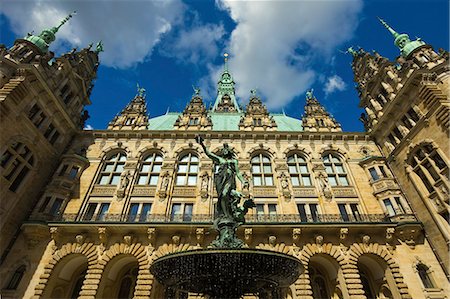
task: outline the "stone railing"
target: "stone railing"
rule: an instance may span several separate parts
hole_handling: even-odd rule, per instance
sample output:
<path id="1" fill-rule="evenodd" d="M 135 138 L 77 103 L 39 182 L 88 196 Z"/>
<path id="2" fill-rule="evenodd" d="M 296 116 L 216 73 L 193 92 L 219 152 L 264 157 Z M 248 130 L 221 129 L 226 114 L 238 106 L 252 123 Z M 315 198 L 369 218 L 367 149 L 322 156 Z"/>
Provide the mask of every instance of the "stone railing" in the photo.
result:
<path id="1" fill-rule="evenodd" d="M 35 221 L 77 223 L 84 222 L 105 223 L 103 222 L 118 223 L 207 223 L 212 223 L 214 218 L 213 214 L 195 214 L 177 215 L 155 214 L 142 215 L 136 214 L 122 215 L 124 214 L 113 214 L 93 215 L 88 218 L 84 216 L 76 214 L 65 214 L 53 216 L 52 215 L 34 215 L 30 220 Z M 308 214 L 302 215 L 296 214 L 270 215 L 264 214 L 260 215 L 256 214 L 246 214 L 246 222 L 250 224 L 255 223 L 345 223 L 381 223 L 394 222 L 382 214 L 373 214 L 349 215 L 343 216 L 339 214 L 322 214 L 316 215 Z"/>

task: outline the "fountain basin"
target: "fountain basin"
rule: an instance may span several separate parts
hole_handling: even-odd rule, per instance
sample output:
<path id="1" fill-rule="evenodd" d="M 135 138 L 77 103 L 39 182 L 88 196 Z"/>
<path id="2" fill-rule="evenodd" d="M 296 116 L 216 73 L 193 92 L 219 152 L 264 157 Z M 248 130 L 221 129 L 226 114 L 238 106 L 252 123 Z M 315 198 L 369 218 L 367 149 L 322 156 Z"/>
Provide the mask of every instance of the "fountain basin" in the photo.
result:
<path id="1" fill-rule="evenodd" d="M 200 249 L 169 254 L 161 257 L 154 261 L 150 270 L 157 280 L 166 287 L 176 291 L 199 293 L 209 295 L 210 298 L 238 298 L 244 294 L 254 293 L 252 294 L 272 293 L 295 282 L 302 271 L 301 261 L 290 255 L 272 251 L 255 249 Z"/>

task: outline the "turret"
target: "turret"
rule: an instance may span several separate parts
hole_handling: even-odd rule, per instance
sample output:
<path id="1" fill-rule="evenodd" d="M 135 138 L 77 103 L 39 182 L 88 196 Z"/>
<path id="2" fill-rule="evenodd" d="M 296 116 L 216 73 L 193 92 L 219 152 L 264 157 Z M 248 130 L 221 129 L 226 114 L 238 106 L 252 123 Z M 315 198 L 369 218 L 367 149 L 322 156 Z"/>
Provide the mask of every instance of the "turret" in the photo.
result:
<path id="1" fill-rule="evenodd" d="M 230 72 L 228 70 L 228 55 L 226 52 L 224 55 L 224 69 L 218 82 L 218 90 L 216 99 L 213 108 L 213 112 L 241 112 L 236 100 L 235 93 L 235 86 L 234 88 L 235 83 Z"/>

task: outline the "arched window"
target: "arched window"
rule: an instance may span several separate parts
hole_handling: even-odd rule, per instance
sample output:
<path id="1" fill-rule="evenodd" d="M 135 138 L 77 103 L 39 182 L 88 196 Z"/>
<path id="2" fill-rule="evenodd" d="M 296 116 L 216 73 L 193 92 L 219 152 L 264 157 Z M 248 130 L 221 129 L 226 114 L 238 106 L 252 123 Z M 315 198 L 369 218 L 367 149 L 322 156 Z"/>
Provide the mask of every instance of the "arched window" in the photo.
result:
<path id="1" fill-rule="evenodd" d="M 425 288 L 435 288 L 433 281 L 430 276 L 430 272 L 428 267 L 426 265 L 419 263 L 416 267 L 419 276 Z"/>
<path id="2" fill-rule="evenodd" d="M 329 294 L 329 287 L 327 283 L 327 279 L 324 273 L 317 267 L 310 265 L 309 268 L 309 273 L 312 289 L 313 294 L 313 298 L 320 298 L 327 299 L 331 298 Z"/>
<path id="3" fill-rule="evenodd" d="M 120 152 L 112 155 L 104 161 L 103 165 L 102 170 L 99 177 L 98 184 L 103 185 L 116 185 L 119 183 L 121 174 L 124 168 L 126 161 L 126 155 Z"/>
<path id="4" fill-rule="evenodd" d="M 129 299 L 133 298 L 135 286 L 136 284 L 138 272 L 138 268 L 134 267 L 129 270 L 124 274 L 119 282 L 119 290 L 117 298 L 120 299 Z"/>
<path id="5" fill-rule="evenodd" d="M 193 153 L 188 153 L 181 157 L 181 158 L 178 162 L 178 166 L 176 180 L 176 185 L 184 185 L 195 186 L 197 182 L 198 168 L 199 160 L 197 156 Z"/>
<path id="6" fill-rule="evenodd" d="M 150 185 L 154 186 L 157 185 L 158 180 L 161 169 L 163 159 L 161 155 L 157 153 L 150 154 L 143 160 L 139 175 L 137 185 Z"/>
<path id="7" fill-rule="evenodd" d="M 27 146 L 22 143 L 18 142 L 14 142 L 9 146 L 1 156 L 0 165 L 2 169 L 2 174 L 5 179 L 10 182 L 9 190 L 15 192 L 19 187 L 29 172 L 33 167 L 34 159 L 33 155 L 31 151 Z"/>
<path id="8" fill-rule="evenodd" d="M 374 292 L 373 287 L 370 282 L 370 278 L 368 278 L 367 273 L 363 270 L 360 269 L 360 276 L 361 282 L 363 286 L 364 293 L 368 299 L 377 298 L 374 296 Z"/>
<path id="9" fill-rule="evenodd" d="M 71 294 L 71 299 L 77 299 L 79 296 L 79 294 L 83 285 L 84 280 L 86 275 L 87 270 L 84 270 L 78 277 L 73 287 Z"/>
<path id="10" fill-rule="evenodd" d="M 428 191 L 430 193 L 434 191 L 435 185 L 447 180 L 448 174 L 448 167 L 446 163 L 442 158 L 435 148 L 430 144 L 424 144 L 417 149 L 413 154 L 410 161 L 414 171 L 419 177 Z"/>
<path id="11" fill-rule="evenodd" d="M 331 186 L 348 186 L 349 184 L 348 178 L 343 163 L 337 155 L 331 153 L 327 153 L 322 157 L 326 172 L 328 176 L 328 181 Z"/>
<path id="12" fill-rule="evenodd" d="M 17 288 L 21 281 L 26 270 L 26 266 L 24 265 L 20 265 L 22 266 L 18 267 L 11 277 L 6 287 L 6 289 L 13 290 L 17 289 Z"/>
<path id="13" fill-rule="evenodd" d="M 253 181 L 254 186 L 273 186 L 273 178 L 271 162 L 269 158 L 261 153 L 254 156 L 251 160 L 252 171 Z"/>
<path id="14" fill-rule="evenodd" d="M 311 180 L 309 171 L 307 163 L 305 159 L 301 156 L 295 153 L 289 156 L 287 160 L 288 168 L 291 180 L 293 186 L 311 186 Z"/>

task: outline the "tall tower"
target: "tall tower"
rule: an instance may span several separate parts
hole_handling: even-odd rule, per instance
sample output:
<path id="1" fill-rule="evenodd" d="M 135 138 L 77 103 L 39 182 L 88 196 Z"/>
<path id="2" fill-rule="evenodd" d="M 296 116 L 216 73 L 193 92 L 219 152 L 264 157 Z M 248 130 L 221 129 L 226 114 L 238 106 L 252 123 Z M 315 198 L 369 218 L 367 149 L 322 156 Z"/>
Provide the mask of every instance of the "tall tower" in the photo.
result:
<path id="1" fill-rule="evenodd" d="M 352 67 L 360 98 L 360 104 L 365 110 L 361 117 L 366 129 L 378 144 L 387 158 L 388 163 L 404 188 L 413 208 L 422 222 L 444 270 L 448 274 L 450 236 L 449 213 L 449 156 L 450 148 L 448 140 L 450 117 L 449 84 L 450 73 L 448 67 L 449 53 L 441 49 L 437 54 L 431 46 L 419 39 L 411 41 L 407 34 L 399 34 L 384 21 L 380 19 L 381 24 L 394 36 L 394 44 L 400 49 L 400 56 L 394 61 L 390 61 L 376 53 L 370 54 L 361 49 L 357 51 L 348 49 L 353 56 Z"/>
<path id="2" fill-rule="evenodd" d="M 313 90 L 311 90 L 306 93 L 306 98 L 305 113 L 302 118 L 303 127 L 305 131 L 314 132 L 342 132 L 341 126 L 326 110 L 319 102 L 313 94 Z"/>
<path id="3" fill-rule="evenodd" d="M 144 88 L 140 88 L 137 84 L 137 94 L 127 105 L 120 113 L 119 115 L 115 116 L 108 126 L 108 130 L 143 130 L 147 129 L 148 123 L 148 117 L 145 97 L 146 97 Z"/>
<path id="4" fill-rule="evenodd" d="M 101 50 L 101 43 L 94 52 L 90 46 L 79 51 L 75 49 L 71 52 L 55 58 L 49 47 L 56 37 L 59 28 L 71 18 L 70 13 L 58 26 L 44 30 L 37 36 L 30 34 L 22 39 L 17 39 L 11 49 L 1 48 L 0 53 L 0 124 L 2 128 L 0 155 L 1 159 L 0 168 L 0 224 L 2 240 L 0 244 L 1 263 L 11 249 L 24 221 L 43 194 L 44 187 L 64 156 L 73 139 L 81 130 L 88 115 L 84 107 L 90 104 L 89 96 L 91 92 L 99 63 L 98 54 Z M 61 198 L 61 205 L 69 195 L 51 192 L 50 199 Z M 80 145 L 75 145 L 76 153 L 84 152 Z M 63 206 L 55 206 L 56 210 Z"/>
<path id="5" fill-rule="evenodd" d="M 235 86 L 234 88 L 235 83 L 230 72 L 228 70 L 228 55 L 226 52 L 224 55 L 224 69 L 221 75 L 220 79 L 218 83 L 218 91 L 216 99 L 213 108 L 213 112 L 225 112 L 223 113 L 232 112 L 242 112 L 238 105 L 235 95 Z"/>

